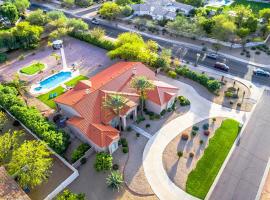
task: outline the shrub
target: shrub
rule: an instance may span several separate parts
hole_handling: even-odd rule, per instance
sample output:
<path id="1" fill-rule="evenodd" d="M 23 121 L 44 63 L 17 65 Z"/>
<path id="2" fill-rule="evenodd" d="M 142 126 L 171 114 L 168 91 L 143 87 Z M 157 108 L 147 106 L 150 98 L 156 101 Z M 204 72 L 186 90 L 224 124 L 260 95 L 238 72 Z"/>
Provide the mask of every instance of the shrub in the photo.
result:
<path id="1" fill-rule="evenodd" d="M 183 156 L 183 152 L 182 151 L 178 151 L 177 154 L 179 158 Z"/>
<path id="2" fill-rule="evenodd" d="M 84 143 L 80 145 L 72 152 L 71 159 L 72 163 L 74 163 L 75 162 L 83 156 L 84 156 L 85 152 L 91 148 L 87 143 Z"/>
<path id="3" fill-rule="evenodd" d="M 140 114 L 137 118 L 136 123 L 138 124 L 146 119 L 142 116 Z"/>
<path id="4" fill-rule="evenodd" d="M 119 165 L 117 164 L 113 164 L 112 169 L 114 170 L 118 170 L 119 169 Z"/>
<path id="5" fill-rule="evenodd" d="M 233 105 L 234 102 L 232 101 L 228 102 L 231 104 L 229 105 Z"/>
<path id="6" fill-rule="evenodd" d="M 256 47 L 252 46 L 254 47 L 251 47 L 251 50 L 256 50 Z"/>
<path id="7" fill-rule="evenodd" d="M 191 134 L 193 135 L 191 136 L 196 136 L 197 135 L 197 131 L 192 130 Z"/>
<path id="8" fill-rule="evenodd" d="M 260 51 L 256 51 L 255 53 L 256 55 L 260 55 L 262 53 Z"/>
<path id="9" fill-rule="evenodd" d="M 197 131 L 199 130 L 199 127 L 194 125 L 192 128 L 192 130 Z"/>
<path id="10" fill-rule="evenodd" d="M 205 87 L 211 92 L 214 92 L 221 88 L 221 83 L 217 80 L 211 80 L 207 75 L 196 72 L 191 70 L 184 66 L 185 67 L 177 67 L 175 70 L 175 72 L 179 75 L 190 79 L 199 83 Z"/>
<path id="11" fill-rule="evenodd" d="M 150 128 L 151 125 L 150 124 L 146 124 L 145 126 L 146 128 Z"/>
<path id="12" fill-rule="evenodd" d="M 127 128 L 128 133 L 129 132 L 133 130 L 132 129 L 129 125 Z"/>
<path id="13" fill-rule="evenodd" d="M 140 137 L 140 134 L 138 133 L 135 134 L 137 135 L 135 136 Z"/>
<path id="14" fill-rule="evenodd" d="M 225 91 L 225 97 L 230 98 L 233 96 L 233 93 L 229 91 Z"/>
<path id="15" fill-rule="evenodd" d="M 237 103 L 237 107 L 241 107 L 242 104 L 241 103 Z"/>
<path id="16" fill-rule="evenodd" d="M 155 115 L 154 117 L 153 115 L 149 117 L 150 120 L 154 120 L 155 119 Z"/>
<path id="17" fill-rule="evenodd" d="M 14 87 L 10 86 L 4 86 L 0 84 L 0 105 L 11 112 L 14 117 L 15 117 L 28 128 L 34 133 L 42 140 L 46 142 L 53 150 L 60 154 L 62 154 L 66 149 L 69 143 L 69 136 L 50 122 L 47 121 L 42 115 L 39 110 L 33 107 L 27 107 L 18 95 L 17 91 Z"/>
<path id="18" fill-rule="evenodd" d="M 93 0 L 75 0 L 75 4 L 78 6 L 83 7 L 87 7 L 93 4 Z"/>
<path id="19" fill-rule="evenodd" d="M 163 116 L 166 114 L 166 109 L 165 109 L 161 111 L 160 115 Z"/>
<path id="20" fill-rule="evenodd" d="M 128 153 L 129 152 L 129 148 L 127 147 L 123 147 L 122 149 L 123 153 Z"/>
<path id="21" fill-rule="evenodd" d="M 200 140 L 200 145 L 201 145 L 205 142 L 203 140 Z"/>
<path id="22" fill-rule="evenodd" d="M 169 72 L 168 70 L 168 76 L 175 79 L 177 77 L 177 73 L 174 71 L 170 70 Z"/>
<path id="23" fill-rule="evenodd" d="M 19 121 L 18 120 L 14 120 L 13 125 L 13 126 L 17 127 L 21 125 Z"/>
<path id="24" fill-rule="evenodd" d="M 126 138 L 121 138 L 120 140 L 121 144 L 123 147 L 127 147 L 128 146 L 128 142 L 127 142 Z"/>
<path id="25" fill-rule="evenodd" d="M 154 117 L 157 121 L 158 120 L 162 117 L 160 115 L 156 114 L 155 113 Z"/>
<path id="26" fill-rule="evenodd" d="M 87 161 L 87 160 L 84 156 L 80 161 L 80 162 L 82 165 L 86 163 Z"/>
<path id="27" fill-rule="evenodd" d="M 216 118 L 212 118 L 213 124 L 216 120 Z"/>
<path id="28" fill-rule="evenodd" d="M 94 166 L 96 170 L 97 171 L 110 170 L 112 169 L 112 161 L 113 159 L 111 155 L 107 153 L 103 152 L 101 152 L 96 154 L 96 159 L 94 165 Z"/>
<path id="29" fill-rule="evenodd" d="M 178 96 L 178 100 L 179 100 L 181 106 L 186 106 L 190 105 L 190 101 L 186 98 L 183 96 Z"/>
<path id="30" fill-rule="evenodd" d="M 209 128 L 209 123 L 205 123 L 204 125 L 203 123 L 203 128 L 204 130 L 208 130 Z"/>
<path id="31" fill-rule="evenodd" d="M 3 53 L 0 53 L 0 63 L 2 63 L 6 61 L 7 59 L 7 54 Z"/>
<path id="32" fill-rule="evenodd" d="M 192 152 L 190 152 L 189 155 L 190 158 L 193 158 L 194 157 L 194 153 Z"/>
<path id="33" fill-rule="evenodd" d="M 210 135 L 210 131 L 209 130 L 205 130 L 204 133 L 205 136 L 209 136 Z"/>
<path id="34" fill-rule="evenodd" d="M 189 139 L 189 135 L 187 133 L 183 133 L 181 137 L 181 139 L 185 141 Z"/>
<path id="35" fill-rule="evenodd" d="M 71 32 L 69 35 L 80 40 L 84 41 L 99 47 L 108 50 L 113 50 L 115 48 L 115 44 L 112 41 L 104 39 L 105 38 L 96 38 L 92 36 L 89 32 L 80 32 L 76 31 L 78 32 Z"/>

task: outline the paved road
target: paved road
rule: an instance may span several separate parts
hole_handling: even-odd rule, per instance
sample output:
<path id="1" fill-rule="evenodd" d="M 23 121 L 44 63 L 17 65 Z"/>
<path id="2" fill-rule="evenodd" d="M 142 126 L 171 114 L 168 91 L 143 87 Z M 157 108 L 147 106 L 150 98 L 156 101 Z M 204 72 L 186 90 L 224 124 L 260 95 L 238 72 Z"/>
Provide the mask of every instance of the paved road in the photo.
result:
<path id="1" fill-rule="evenodd" d="M 233 153 L 220 178 L 209 200 L 254 200 L 256 196 L 260 183 L 270 155 L 270 150 L 269 146 L 270 142 L 270 91 L 268 90 L 264 92 L 264 93 L 243 133 L 240 143 L 236 148 Z"/>
<path id="2" fill-rule="evenodd" d="M 265 85 L 270 87 L 270 78 L 253 76 L 252 72 L 254 68 L 254 67 L 245 63 L 232 59 L 226 59 L 226 64 L 230 67 L 229 74 L 240 77 L 258 84 Z M 197 54 L 200 53 L 201 55 L 198 63 L 204 66 L 205 67 L 212 68 L 216 61 L 216 60 L 211 59 L 207 58 L 204 57 L 204 52 L 185 47 L 174 44 L 175 43 L 168 42 L 161 40 L 154 40 L 158 42 L 161 47 L 169 48 L 173 50 L 173 55 L 179 57 L 177 50 L 181 48 L 186 48 L 187 50 L 186 54 L 183 57 L 183 59 L 190 62 L 195 63 L 197 59 Z M 110 25 L 109 26 L 105 25 L 98 25 L 101 27 L 106 30 L 106 34 L 110 37 L 116 38 L 120 33 L 126 32 L 127 31 L 121 29 L 118 27 Z M 93 28 L 97 26 L 93 25 L 90 18 L 84 18 L 84 21 L 88 23 L 92 29 Z M 44 8 L 45 7 L 34 5 L 35 6 L 32 5 L 30 9 Z M 224 62 L 224 58 L 220 57 L 219 61 L 220 61 Z M 144 36 L 144 39 L 153 39 L 146 36 Z M 66 13 L 67 16 L 74 17 L 69 14 Z M 49 11 L 51 9 L 45 8 Z M 270 72 L 268 68 L 266 70 Z M 84 11 L 83 14 L 85 13 Z M 77 16 L 80 17 L 82 16 Z"/>

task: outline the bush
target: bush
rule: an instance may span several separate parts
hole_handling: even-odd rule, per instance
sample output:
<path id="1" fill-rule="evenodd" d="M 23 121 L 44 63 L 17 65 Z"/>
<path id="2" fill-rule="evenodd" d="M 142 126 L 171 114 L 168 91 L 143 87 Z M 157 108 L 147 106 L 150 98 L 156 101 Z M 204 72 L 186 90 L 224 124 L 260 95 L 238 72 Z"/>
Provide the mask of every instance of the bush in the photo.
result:
<path id="1" fill-rule="evenodd" d="M 114 170 L 118 170 L 119 169 L 119 165 L 117 164 L 113 164 L 112 169 Z"/>
<path id="2" fill-rule="evenodd" d="M 183 152 L 182 151 L 178 151 L 177 154 L 179 158 L 183 156 Z"/>
<path id="3" fill-rule="evenodd" d="M 132 129 L 129 125 L 127 128 L 128 133 L 129 132 L 133 131 L 132 130 Z"/>
<path id="4" fill-rule="evenodd" d="M 155 118 L 156 117 L 152 115 L 148 118 L 151 120 L 154 120 Z"/>
<path id="5" fill-rule="evenodd" d="M 146 124 L 145 126 L 146 128 L 150 128 L 151 125 L 150 124 Z"/>
<path id="6" fill-rule="evenodd" d="M 209 130 L 205 130 L 204 133 L 205 136 L 209 136 L 210 135 L 210 131 Z"/>
<path id="7" fill-rule="evenodd" d="M 0 63 L 2 63 L 6 61 L 7 59 L 7 54 L 3 53 L 0 53 Z"/>
<path id="8" fill-rule="evenodd" d="M 165 109 L 161 111 L 160 115 L 163 116 L 166 114 L 166 109 Z"/>
<path id="9" fill-rule="evenodd" d="M 199 130 L 199 127 L 194 125 L 192 128 L 192 130 L 197 131 Z"/>
<path id="10" fill-rule="evenodd" d="M 177 73 L 174 71 L 170 70 L 168 73 L 168 76 L 174 79 L 177 77 Z"/>
<path id="11" fill-rule="evenodd" d="M 85 164 L 87 161 L 87 160 L 84 156 L 80 161 L 81 165 Z"/>
<path id="12" fill-rule="evenodd" d="M 229 91 L 225 91 L 225 97 L 230 98 L 233 96 L 233 93 Z"/>
<path id="13" fill-rule="evenodd" d="M 256 55 L 260 55 L 262 53 L 260 51 L 256 51 L 255 53 Z"/>
<path id="14" fill-rule="evenodd" d="M 181 139 L 185 141 L 189 139 L 189 135 L 187 133 L 183 133 L 181 137 Z"/>
<path id="15" fill-rule="evenodd" d="M 69 35 L 80 40 L 84 41 L 99 47 L 108 50 L 113 50 L 115 47 L 114 43 L 112 41 L 101 38 L 96 38 L 92 36 L 91 35 L 89 32 L 71 32 Z"/>
<path id="16" fill-rule="evenodd" d="M 241 107 L 242 104 L 241 103 L 237 103 L 237 107 Z"/>
<path id="17" fill-rule="evenodd" d="M 190 105 L 190 101 L 186 98 L 183 96 L 178 96 L 178 100 L 179 100 L 181 106 L 186 106 Z"/>
<path id="18" fill-rule="evenodd" d="M 196 136 L 197 135 L 197 131 L 192 130 L 191 134 L 193 135 L 191 136 Z"/>
<path id="19" fill-rule="evenodd" d="M 123 147 L 122 149 L 123 153 L 128 153 L 129 152 L 129 148 L 127 147 Z"/>
<path id="20" fill-rule="evenodd" d="M 232 105 L 235 103 L 232 101 L 229 102 L 231 106 Z"/>
<path id="21" fill-rule="evenodd" d="M 203 140 L 200 140 L 200 145 L 201 145 L 205 142 Z"/>
<path id="22" fill-rule="evenodd" d="M 94 166 L 96 170 L 97 171 L 110 170 L 112 169 L 112 161 L 113 159 L 111 155 L 107 153 L 103 152 L 101 152 L 96 154 L 96 159 L 94 165 Z"/>
<path id="23" fill-rule="evenodd" d="M 256 47 L 254 46 L 250 48 L 252 49 L 250 50 L 256 50 Z"/>
<path id="24" fill-rule="evenodd" d="M 21 125 L 19 121 L 18 120 L 14 120 L 13 125 L 13 126 L 17 127 Z"/>
<path id="25" fill-rule="evenodd" d="M 82 7 L 88 7 L 93 4 L 93 0 L 75 0 L 75 5 Z"/>
<path id="26" fill-rule="evenodd" d="M 120 141 L 122 146 L 124 147 L 128 147 L 128 140 L 127 142 L 126 138 L 121 138 Z"/>
<path id="27" fill-rule="evenodd" d="M 140 114 L 137 118 L 136 123 L 139 124 L 141 122 L 145 120 L 146 119 L 142 116 Z M 150 117 L 151 117 L 151 116 L 150 115 Z"/>
<path id="28" fill-rule="evenodd" d="M 27 107 L 18 95 L 17 91 L 14 87 L 10 86 L 4 86 L 0 84 L 0 105 L 11 112 L 11 114 L 15 117 L 28 128 L 34 133 L 42 140 L 46 142 L 53 150 L 60 154 L 62 154 L 66 149 L 69 143 L 69 136 L 61 130 L 57 129 L 57 127 L 46 119 L 40 112 L 40 111 L 33 107 Z"/>
<path id="29" fill-rule="evenodd" d="M 154 117 L 157 121 L 158 120 L 162 117 L 160 115 L 156 114 L 155 113 Z"/>
<path id="30" fill-rule="evenodd" d="M 140 134 L 138 133 L 136 133 L 136 137 L 140 137 Z"/>
<path id="31" fill-rule="evenodd" d="M 168 112 L 172 112 L 172 108 L 168 108 L 167 111 Z"/>
<path id="32" fill-rule="evenodd" d="M 75 162 L 83 156 L 84 156 L 85 152 L 89 150 L 91 148 L 90 145 L 86 144 L 88 143 L 84 143 L 80 145 L 72 152 L 71 159 L 72 163 L 74 163 Z"/>
<path id="33" fill-rule="evenodd" d="M 203 123 L 203 128 L 204 130 L 208 130 L 209 128 L 209 123 L 205 123 L 204 125 Z"/>
<path id="34" fill-rule="evenodd" d="M 194 153 L 192 152 L 190 152 L 189 155 L 190 158 L 193 158 L 194 157 Z"/>
<path id="35" fill-rule="evenodd" d="M 184 66 L 185 67 L 177 67 L 175 70 L 175 72 L 179 75 L 190 79 L 194 81 L 199 83 L 205 87 L 211 92 L 215 92 L 219 89 L 221 88 L 221 84 L 218 80 L 214 80 L 210 79 L 207 75 L 199 73 L 196 72 L 191 70 Z"/>

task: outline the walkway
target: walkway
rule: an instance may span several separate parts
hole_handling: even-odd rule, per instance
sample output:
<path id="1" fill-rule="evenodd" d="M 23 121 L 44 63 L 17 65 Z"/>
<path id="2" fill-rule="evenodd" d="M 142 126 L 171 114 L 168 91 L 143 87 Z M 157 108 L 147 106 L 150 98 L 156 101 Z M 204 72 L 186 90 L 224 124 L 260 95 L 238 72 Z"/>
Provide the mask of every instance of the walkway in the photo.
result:
<path id="1" fill-rule="evenodd" d="M 130 127 L 136 132 L 144 136 L 149 139 L 153 136 L 151 135 L 139 127 L 133 124 L 131 124 Z"/>
<path id="2" fill-rule="evenodd" d="M 262 97 L 248 123 L 241 137 L 240 144 L 236 147 L 231 156 L 211 196 L 210 195 L 210 200 L 226 200 L 230 199 L 237 200 L 254 200 L 256 196 L 258 190 L 270 155 L 270 150 L 269 146 L 270 142 L 270 136 L 269 132 L 270 126 L 270 91 L 265 91 Z"/>
<path id="3" fill-rule="evenodd" d="M 218 116 L 232 118 L 240 122 L 240 123 L 244 123 L 249 117 L 251 113 L 246 113 L 241 111 L 233 110 L 221 106 L 213 103 L 207 100 L 202 97 L 190 86 L 181 82 L 162 76 L 157 77 L 163 81 L 168 82 L 176 87 L 180 88 L 179 94 L 186 96 L 191 102 L 191 107 L 188 113 L 175 119 L 167 124 L 150 139 L 145 148 L 143 156 L 143 164 L 146 176 L 151 187 L 160 200 L 193 200 L 198 199 L 188 194 L 184 191 L 175 185 L 169 178 L 163 166 L 162 159 L 162 155 L 163 151 L 170 141 L 175 137 L 181 132 L 187 128 L 200 121 L 205 119 Z"/>

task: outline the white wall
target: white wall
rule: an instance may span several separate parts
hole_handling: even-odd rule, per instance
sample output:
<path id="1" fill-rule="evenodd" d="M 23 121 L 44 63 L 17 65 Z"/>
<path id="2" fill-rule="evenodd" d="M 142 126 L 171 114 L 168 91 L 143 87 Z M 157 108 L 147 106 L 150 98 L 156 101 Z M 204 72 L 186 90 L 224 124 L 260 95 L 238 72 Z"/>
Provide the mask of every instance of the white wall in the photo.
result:
<path id="1" fill-rule="evenodd" d="M 161 111 L 166 108 L 166 105 L 161 106 L 151 101 L 147 100 L 146 99 L 145 105 L 147 109 L 151 111 L 157 113 L 155 114 L 160 114 Z"/>

